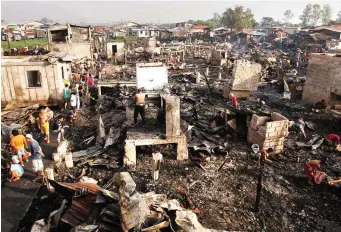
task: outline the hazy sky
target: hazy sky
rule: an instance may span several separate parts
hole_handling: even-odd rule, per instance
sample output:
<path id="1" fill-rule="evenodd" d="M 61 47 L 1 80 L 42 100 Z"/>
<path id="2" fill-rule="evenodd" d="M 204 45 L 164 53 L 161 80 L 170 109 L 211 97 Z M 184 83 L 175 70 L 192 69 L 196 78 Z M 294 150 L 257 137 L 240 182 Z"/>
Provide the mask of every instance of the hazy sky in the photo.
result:
<path id="1" fill-rule="evenodd" d="M 171 1 L 109 1 L 46 1 L 42 2 L 36 1 L 1 1 L 1 19 L 11 22 L 21 22 L 29 20 L 38 20 L 44 17 L 63 23 L 68 22 L 78 23 L 82 22 L 89 23 L 107 23 L 121 21 L 132 21 L 140 23 L 154 22 L 155 23 L 165 23 L 186 21 L 189 19 L 201 19 L 205 20 L 212 17 L 214 12 L 221 14 L 226 8 L 241 5 L 252 10 L 257 21 L 260 21 L 262 17 L 272 17 L 276 20 L 282 20 L 284 11 L 288 9 L 292 10 L 294 14 L 293 22 L 299 22 L 299 17 L 307 3 L 329 4 L 333 10 L 333 19 L 335 19 L 338 12 L 341 11 L 341 0 L 317 1 L 290 1 L 292 0 L 282 1 L 270 0 L 268 1 Z"/>

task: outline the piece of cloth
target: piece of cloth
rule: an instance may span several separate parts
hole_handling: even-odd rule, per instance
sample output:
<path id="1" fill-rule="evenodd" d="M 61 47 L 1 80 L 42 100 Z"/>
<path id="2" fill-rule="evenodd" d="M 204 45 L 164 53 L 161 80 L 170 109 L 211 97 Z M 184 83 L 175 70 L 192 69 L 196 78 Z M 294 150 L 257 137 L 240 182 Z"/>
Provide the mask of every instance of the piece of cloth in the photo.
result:
<path id="1" fill-rule="evenodd" d="M 138 105 L 135 106 L 134 115 L 134 122 L 137 123 L 137 118 L 139 114 L 141 115 L 143 126 L 145 123 L 145 110 L 144 106 Z"/>
<path id="2" fill-rule="evenodd" d="M 91 75 L 90 77 L 89 75 L 88 80 L 87 82 L 88 86 L 92 87 L 94 84 L 94 79 Z"/>
<path id="3" fill-rule="evenodd" d="M 26 149 L 22 148 L 18 150 L 15 154 L 20 158 L 25 154 L 25 150 Z"/>
<path id="4" fill-rule="evenodd" d="M 44 133 L 49 134 L 49 124 L 50 123 L 46 122 L 42 124 L 41 125 L 41 132 Z"/>
<path id="5" fill-rule="evenodd" d="M 327 174 L 323 172 L 319 171 L 316 171 L 314 175 L 314 178 L 315 184 L 321 184 L 323 181 L 327 176 Z"/>
<path id="6" fill-rule="evenodd" d="M 39 172 L 37 171 L 42 171 L 44 167 L 42 160 L 43 159 L 32 159 L 32 169 L 34 173 Z"/>
<path id="7" fill-rule="evenodd" d="M 145 103 L 145 94 L 143 93 L 139 93 L 135 95 L 135 101 L 137 105 L 144 105 Z"/>
<path id="8" fill-rule="evenodd" d="M 30 145 L 31 155 L 32 160 L 37 159 L 42 159 L 40 154 L 37 153 L 42 150 L 41 149 L 41 148 L 38 142 L 37 141 L 32 139 L 32 141 Z"/>
<path id="9" fill-rule="evenodd" d="M 11 164 L 10 171 L 15 171 L 21 175 L 25 172 L 24 171 L 23 167 L 19 164 Z"/>
<path id="10" fill-rule="evenodd" d="M 77 103 L 77 98 L 75 94 L 71 94 L 70 100 L 70 104 L 72 107 L 76 107 Z"/>
<path id="11" fill-rule="evenodd" d="M 237 98 L 235 96 L 233 97 L 232 98 L 232 102 L 233 106 L 237 108 L 238 104 Z"/>
<path id="12" fill-rule="evenodd" d="M 66 87 L 66 89 L 65 87 L 63 91 L 64 93 L 64 97 L 65 99 L 69 99 L 70 97 L 70 91 L 68 87 Z"/>
<path id="13" fill-rule="evenodd" d="M 327 139 L 333 142 L 335 144 L 333 145 L 338 145 L 340 142 L 340 136 L 339 136 L 335 134 L 329 134 L 326 136 L 326 140 Z"/>
<path id="14" fill-rule="evenodd" d="M 14 152 L 16 152 L 21 149 L 24 148 L 24 147 L 26 143 L 25 137 L 22 135 L 16 135 L 18 136 L 13 136 L 10 140 L 10 144 Z"/>

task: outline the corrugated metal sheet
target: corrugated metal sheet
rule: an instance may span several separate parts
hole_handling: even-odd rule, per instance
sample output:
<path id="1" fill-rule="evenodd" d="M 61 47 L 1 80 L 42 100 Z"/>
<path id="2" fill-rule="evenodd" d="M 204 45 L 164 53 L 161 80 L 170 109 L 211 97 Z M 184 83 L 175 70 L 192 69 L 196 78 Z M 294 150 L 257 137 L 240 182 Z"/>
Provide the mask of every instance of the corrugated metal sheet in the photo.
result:
<path id="1" fill-rule="evenodd" d="M 96 196 L 94 195 L 87 195 L 82 197 L 73 199 L 71 207 L 66 211 L 61 219 L 64 222 L 69 224 L 74 227 L 80 225 L 86 221 L 89 215 L 91 209 L 96 198 Z"/>
<path id="2" fill-rule="evenodd" d="M 316 33 L 308 35 L 313 38 L 315 41 L 320 40 L 328 40 L 332 38 L 331 36 L 326 35 L 322 33 Z"/>
<path id="3" fill-rule="evenodd" d="M 96 194 L 100 189 L 100 188 L 97 184 L 89 183 L 80 182 L 74 183 L 70 183 L 58 182 L 58 184 L 68 188 L 72 190 L 79 191 L 83 189 L 81 188 L 88 188 L 89 192 L 89 193 Z"/>

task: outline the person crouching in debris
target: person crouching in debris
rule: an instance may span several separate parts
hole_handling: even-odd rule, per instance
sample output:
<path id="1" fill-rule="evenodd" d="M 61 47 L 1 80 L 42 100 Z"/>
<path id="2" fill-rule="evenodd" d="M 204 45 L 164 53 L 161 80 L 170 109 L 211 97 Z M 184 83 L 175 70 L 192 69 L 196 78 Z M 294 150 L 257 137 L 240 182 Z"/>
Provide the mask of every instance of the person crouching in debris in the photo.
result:
<path id="1" fill-rule="evenodd" d="M 335 134 L 328 134 L 325 138 L 326 144 L 330 146 L 335 146 L 337 149 L 340 145 L 340 136 L 339 136 Z"/>
<path id="2" fill-rule="evenodd" d="M 326 173 L 319 171 L 317 171 L 318 167 L 319 169 L 321 165 L 326 165 L 327 159 L 328 158 L 324 157 L 320 160 L 311 160 L 307 161 L 304 165 L 304 171 L 308 179 L 308 184 L 311 185 L 314 183 L 319 184 L 323 181 L 326 176 L 327 176 Z"/>
<path id="3" fill-rule="evenodd" d="M 259 158 L 259 162 L 260 164 L 266 162 L 264 161 L 268 161 L 268 158 L 270 155 L 274 150 L 271 148 L 267 148 L 269 149 L 264 150 L 266 149 L 263 149 L 259 151 L 260 155 Z"/>
<path id="4" fill-rule="evenodd" d="M 26 160 L 24 161 L 28 162 L 28 158 L 26 154 L 25 147 L 27 147 L 27 143 L 24 136 L 20 134 L 18 130 L 15 129 L 11 131 L 13 136 L 10 141 L 10 144 L 12 148 L 12 150 L 18 158 L 20 162 L 21 166 L 24 166 L 23 160 Z"/>
<path id="5" fill-rule="evenodd" d="M 233 93 L 230 93 L 230 97 L 233 105 L 235 108 L 239 108 L 239 103 L 238 105 L 237 97 L 235 97 Z"/>
<path id="6" fill-rule="evenodd" d="M 135 125 L 136 123 L 137 125 L 137 120 L 138 114 L 140 114 L 142 119 L 142 124 L 145 125 L 145 95 L 142 90 L 143 89 L 139 89 L 137 94 L 136 94 L 134 98 L 135 100 L 134 118 Z"/>
<path id="7" fill-rule="evenodd" d="M 23 175 L 24 171 L 23 167 L 19 164 L 19 160 L 18 156 L 14 156 L 13 155 L 12 160 L 10 167 L 10 177 L 8 179 L 9 182 L 20 180 L 21 176 Z"/>
<path id="8" fill-rule="evenodd" d="M 76 117 L 77 110 L 75 109 L 73 109 L 69 111 L 67 115 L 68 120 L 72 123 L 73 123 Z"/>
<path id="9" fill-rule="evenodd" d="M 62 116 L 58 116 L 57 120 L 54 122 L 53 127 L 53 132 L 58 134 L 57 139 L 58 144 L 59 144 L 61 140 L 65 141 L 64 134 L 64 127 L 67 127 L 63 125 L 64 119 Z"/>
<path id="10" fill-rule="evenodd" d="M 34 180 L 35 181 L 40 180 L 38 179 L 42 178 L 44 166 L 42 161 L 42 157 L 46 157 L 45 156 L 39 144 L 36 140 L 34 140 L 31 134 L 26 134 L 26 140 L 27 142 L 30 146 L 31 156 L 32 160 L 32 164 L 33 172 L 35 173 L 36 177 Z"/>

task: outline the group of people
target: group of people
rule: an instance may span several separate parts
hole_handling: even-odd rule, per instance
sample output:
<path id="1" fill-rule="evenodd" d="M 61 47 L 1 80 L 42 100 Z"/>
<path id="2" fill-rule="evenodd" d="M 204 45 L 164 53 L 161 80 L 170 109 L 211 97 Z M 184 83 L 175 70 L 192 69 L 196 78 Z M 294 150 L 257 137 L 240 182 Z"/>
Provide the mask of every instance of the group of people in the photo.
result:
<path id="1" fill-rule="evenodd" d="M 36 176 L 34 180 L 35 181 L 39 179 L 44 175 L 43 172 L 44 166 L 42 161 L 42 157 L 46 157 L 45 156 L 39 144 L 33 137 L 31 134 L 26 134 L 25 136 L 19 133 L 19 131 L 15 129 L 16 130 L 12 130 L 11 135 L 10 144 L 13 154 L 11 161 L 11 164 L 8 164 L 8 168 L 10 169 L 10 174 L 8 180 L 9 182 L 16 181 L 20 179 L 24 173 L 24 161 L 28 163 L 29 153 L 26 148 L 29 148 L 31 156 L 32 164 L 32 169 Z"/>
<path id="2" fill-rule="evenodd" d="M 76 73 L 74 73 L 72 79 L 72 84 L 68 79 L 64 79 L 64 83 L 65 87 L 63 91 L 64 101 L 64 109 L 67 109 L 68 105 L 70 106 L 72 110 L 76 111 L 79 110 L 82 105 L 83 101 L 82 102 L 83 98 L 87 93 L 88 88 L 94 86 L 94 78 L 91 74 L 87 75 L 80 75 Z"/>

